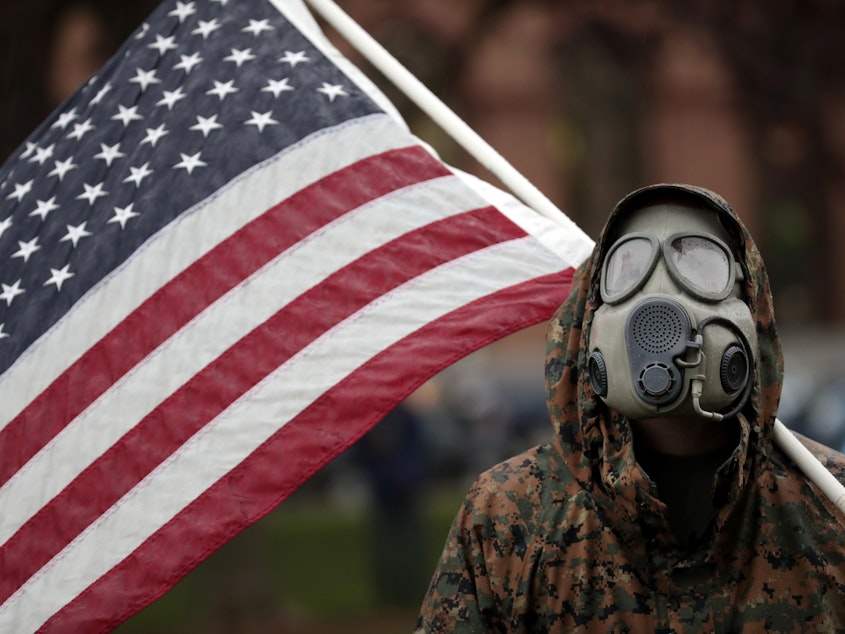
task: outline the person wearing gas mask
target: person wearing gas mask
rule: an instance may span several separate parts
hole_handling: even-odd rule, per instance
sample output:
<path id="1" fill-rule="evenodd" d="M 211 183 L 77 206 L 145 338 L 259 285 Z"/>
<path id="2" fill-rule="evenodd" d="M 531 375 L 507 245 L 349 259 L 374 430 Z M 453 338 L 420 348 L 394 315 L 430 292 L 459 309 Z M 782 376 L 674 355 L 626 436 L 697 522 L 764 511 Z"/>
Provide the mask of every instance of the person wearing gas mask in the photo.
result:
<path id="1" fill-rule="evenodd" d="M 783 363 L 766 272 L 756 245 L 729 205 L 713 192 L 687 185 L 655 185 L 632 192 L 615 207 L 591 256 L 576 273 L 570 295 L 548 324 L 546 371 L 548 409 L 556 432 L 552 440 L 492 468 L 477 478 L 453 524 L 419 616 L 418 632 L 822 632 L 845 631 L 845 518 L 774 443 L 772 438 L 783 376 Z M 845 456 L 811 441 L 801 439 L 840 481 L 845 480 Z"/>

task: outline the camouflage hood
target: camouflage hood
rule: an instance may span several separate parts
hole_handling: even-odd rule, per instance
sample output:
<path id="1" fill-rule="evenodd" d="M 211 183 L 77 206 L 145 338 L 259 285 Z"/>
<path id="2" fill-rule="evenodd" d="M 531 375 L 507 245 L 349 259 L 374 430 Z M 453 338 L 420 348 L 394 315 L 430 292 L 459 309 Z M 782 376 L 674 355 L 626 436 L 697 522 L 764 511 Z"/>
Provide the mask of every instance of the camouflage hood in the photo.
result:
<path id="1" fill-rule="evenodd" d="M 779 337 L 776 330 L 768 278 L 759 252 L 750 235 L 727 202 L 710 191 L 687 185 L 655 185 L 634 192 L 621 201 L 612 212 L 590 257 L 579 268 L 574 277 L 570 295 L 550 321 L 547 329 L 546 392 L 548 407 L 556 432 L 556 444 L 576 478 L 587 487 L 598 472 L 606 484 L 623 489 L 625 484 L 643 484 L 638 469 L 634 469 L 631 429 L 627 419 L 608 410 L 592 389 L 586 370 L 588 336 L 595 311 L 601 305 L 600 288 L 601 265 L 621 219 L 635 199 L 639 206 L 647 197 L 664 192 L 669 188 L 699 204 L 703 202 L 716 211 L 733 238 L 734 255 L 744 274 L 744 297 L 756 322 L 758 348 L 755 352 L 754 386 L 750 399 L 739 416 L 742 432 L 737 460 L 739 483 L 745 481 L 755 455 L 762 457 L 768 454 L 781 390 L 783 363 Z"/>
<path id="2" fill-rule="evenodd" d="M 749 235 L 726 203 L 705 190 L 684 187 L 686 194 L 715 208 L 735 237 L 736 255 L 744 274 L 744 293 L 756 323 L 758 344 L 752 396 L 738 417 L 741 434 L 733 455 L 717 469 L 711 494 L 715 515 L 699 540 L 683 544 L 671 528 L 667 506 L 657 497 L 657 488 L 635 460 L 629 421 L 611 412 L 595 395 L 585 371 L 588 332 L 599 303 L 599 265 L 631 196 L 613 212 L 590 260 L 579 269 L 571 295 L 549 324 L 547 370 L 548 407 L 558 432 L 553 442 L 539 444 L 481 474 L 471 487 L 454 522 L 416 625 L 420 633 L 528 632 L 845 632 L 845 523 L 832 501 L 819 494 L 773 442 L 774 420 L 780 393 L 782 365 L 767 279 L 760 256 Z M 804 440 L 839 480 L 845 479 L 845 456 Z M 632 195 L 637 197 L 660 191 L 658 186 Z"/>

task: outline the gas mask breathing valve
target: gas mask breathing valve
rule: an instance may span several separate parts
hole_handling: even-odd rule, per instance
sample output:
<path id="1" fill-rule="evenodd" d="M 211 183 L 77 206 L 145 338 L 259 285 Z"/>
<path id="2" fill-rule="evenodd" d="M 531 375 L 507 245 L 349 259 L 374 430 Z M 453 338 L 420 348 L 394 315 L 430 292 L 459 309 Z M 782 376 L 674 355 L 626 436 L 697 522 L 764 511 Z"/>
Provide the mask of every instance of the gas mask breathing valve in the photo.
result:
<path id="1" fill-rule="evenodd" d="M 649 396 L 655 399 L 659 399 L 673 392 L 677 379 L 677 372 L 670 367 L 663 363 L 656 362 L 649 364 L 643 368 L 636 381 L 638 390 L 641 394 Z"/>
<path id="2" fill-rule="evenodd" d="M 683 388 L 681 367 L 686 365 L 680 358 L 685 357 L 688 349 L 701 349 L 700 337 L 692 341 L 692 330 L 689 316 L 680 304 L 668 298 L 650 298 L 638 305 L 627 318 L 625 331 L 631 374 L 638 397 L 648 404 L 661 406 L 670 404 L 678 398 Z M 608 391 L 608 371 L 604 356 L 599 349 L 593 351 L 588 360 L 588 372 L 592 386 L 597 395 L 604 398 Z"/>
<path id="3" fill-rule="evenodd" d="M 653 405 L 666 405 L 675 401 L 682 391 L 681 371 L 677 366 L 676 359 L 684 357 L 689 347 L 700 348 L 700 344 L 692 339 L 692 328 L 687 312 L 675 301 L 665 298 L 651 298 L 638 305 L 632 312 L 626 322 L 626 338 L 632 375 L 635 379 L 635 389 L 642 400 Z"/>

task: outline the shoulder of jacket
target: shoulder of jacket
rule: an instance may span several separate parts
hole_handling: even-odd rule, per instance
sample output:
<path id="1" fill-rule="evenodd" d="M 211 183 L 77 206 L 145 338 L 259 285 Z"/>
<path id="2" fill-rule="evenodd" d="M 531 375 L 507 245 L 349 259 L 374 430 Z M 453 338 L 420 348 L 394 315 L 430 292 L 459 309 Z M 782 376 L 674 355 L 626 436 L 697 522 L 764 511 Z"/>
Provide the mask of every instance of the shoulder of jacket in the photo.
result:
<path id="1" fill-rule="evenodd" d="M 808 448 L 813 455 L 841 482 L 845 485 L 845 455 L 829 447 L 800 434 L 793 432 L 803 445 Z"/>
<path id="2" fill-rule="evenodd" d="M 777 488 L 769 491 L 769 496 L 778 494 L 777 508 L 783 507 L 784 501 L 799 502 L 820 512 L 825 519 L 830 520 L 836 518 L 838 526 L 845 527 L 845 515 L 837 505 L 839 503 L 827 497 L 807 475 L 800 466 L 790 459 L 781 447 L 774 445 L 770 455 L 769 469 L 780 478 Z M 845 455 L 798 433 L 792 432 L 820 463 L 825 468 L 841 483 L 845 485 Z M 845 538 L 837 536 L 834 541 L 842 546 L 845 542 Z M 814 522 L 817 529 L 826 526 L 826 522 Z"/>
<path id="3" fill-rule="evenodd" d="M 573 475 L 560 454 L 552 444 L 542 444 L 500 463 L 479 475 L 470 489 L 466 499 L 464 512 L 470 516 L 473 525 L 482 526 L 497 533 L 503 530 L 520 532 L 526 535 L 546 531 L 549 523 L 566 515 L 571 506 L 583 497 L 584 489 Z"/>
<path id="4" fill-rule="evenodd" d="M 541 444 L 501 462 L 480 474 L 475 481 L 472 491 L 480 495 L 531 495 L 550 490 L 556 490 L 577 484 L 565 462 L 551 444 Z"/>

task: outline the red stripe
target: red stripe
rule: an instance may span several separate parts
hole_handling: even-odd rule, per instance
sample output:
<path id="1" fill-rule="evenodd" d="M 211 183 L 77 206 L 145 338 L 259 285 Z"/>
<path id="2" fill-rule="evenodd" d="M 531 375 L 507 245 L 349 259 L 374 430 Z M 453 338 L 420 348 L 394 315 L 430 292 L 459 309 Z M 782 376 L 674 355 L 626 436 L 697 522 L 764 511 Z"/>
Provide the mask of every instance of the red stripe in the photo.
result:
<path id="1" fill-rule="evenodd" d="M 525 236 L 525 232 L 494 208 L 490 207 L 441 220 L 413 231 L 365 255 L 314 287 L 289 304 L 206 367 L 155 409 L 36 514 L 0 548 L 4 573 L 0 583 L 0 603 L 7 599 L 15 590 L 191 436 L 211 421 L 240 396 L 327 330 L 395 287 L 441 264 L 496 243 Z"/>
<path id="2" fill-rule="evenodd" d="M 57 613 L 38 631 L 51 632 L 84 631 L 107 632 L 166 592 L 214 550 L 270 511 L 311 475 L 368 431 L 375 423 L 429 377 L 469 353 L 501 337 L 549 318 L 568 292 L 573 270 L 568 270 L 511 287 L 467 305 L 418 330 L 368 362 L 329 391 L 277 433 L 114 568 Z"/>
<path id="3" fill-rule="evenodd" d="M 409 147 L 370 157 L 330 175 L 298 192 L 241 229 L 164 286 L 70 367 L 0 432 L 0 487 L 72 420 L 123 375 L 210 304 L 280 253 L 330 221 L 373 199 L 406 186 L 449 174 L 447 170 L 420 147 Z"/>

